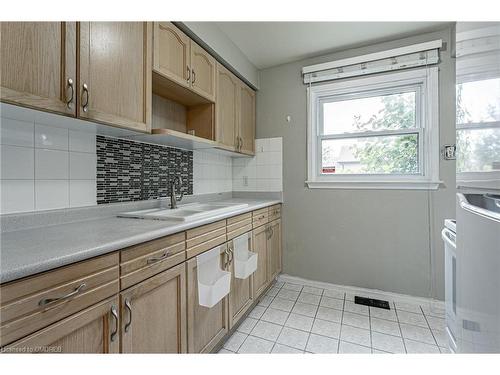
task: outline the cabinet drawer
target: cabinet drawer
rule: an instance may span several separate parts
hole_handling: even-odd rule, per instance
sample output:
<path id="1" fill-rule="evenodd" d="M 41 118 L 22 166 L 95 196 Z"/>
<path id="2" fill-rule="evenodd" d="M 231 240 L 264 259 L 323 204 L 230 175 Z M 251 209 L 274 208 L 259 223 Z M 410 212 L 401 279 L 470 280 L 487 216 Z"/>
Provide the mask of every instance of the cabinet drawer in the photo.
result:
<path id="1" fill-rule="evenodd" d="M 232 218 L 227 219 L 227 239 L 228 241 L 244 233 L 252 230 L 252 213 L 250 212 L 245 214 L 236 216 Z"/>
<path id="2" fill-rule="evenodd" d="M 119 283 L 118 252 L 105 256 L 96 258 L 18 281 L 11 282 L 0 287 L 1 303 L 0 313 L 1 323 L 0 346 L 4 345 L 32 333 L 74 313 L 115 294 L 119 292 Z"/>
<path id="3" fill-rule="evenodd" d="M 268 216 L 269 214 L 267 206 L 266 208 L 260 209 L 252 212 L 252 220 L 253 228 L 255 228 L 267 223 L 268 221 Z"/>
<path id="4" fill-rule="evenodd" d="M 268 208 L 268 218 L 269 222 L 270 222 L 277 219 L 281 217 L 281 204 L 276 204 L 278 205 L 274 205 Z"/>
<path id="5" fill-rule="evenodd" d="M 218 222 L 210 224 L 200 227 L 191 229 L 186 232 L 186 237 L 187 259 L 191 258 L 207 250 L 226 242 L 226 219 Z"/>
<path id="6" fill-rule="evenodd" d="M 127 248 L 120 252 L 120 279 L 121 289 L 127 288 L 158 273 L 183 262 L 186 258 L 186 250 L 185 233 L 184 232 L 161 238 Z"/>

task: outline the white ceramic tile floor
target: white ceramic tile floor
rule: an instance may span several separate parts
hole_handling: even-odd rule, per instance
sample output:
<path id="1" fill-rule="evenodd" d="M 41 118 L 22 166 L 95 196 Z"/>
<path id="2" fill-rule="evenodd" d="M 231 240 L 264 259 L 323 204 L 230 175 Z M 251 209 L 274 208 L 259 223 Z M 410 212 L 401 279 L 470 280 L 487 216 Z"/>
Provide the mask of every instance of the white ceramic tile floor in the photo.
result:
<path id="1" fill-rule="evenodd" d="M 365 295 L 361 293 L 346 293 L 341 290 L 329 290 L 293 283 L 277 282 L 266 294 L 223 346 L 219 353 L 378 353 L 448 353 L 445 331 L 444 310 L 438 305 L 434 305 L 403 302 L 390 302 L 391 310 L 387 310 L 354 304 L 354 295 Z"/>

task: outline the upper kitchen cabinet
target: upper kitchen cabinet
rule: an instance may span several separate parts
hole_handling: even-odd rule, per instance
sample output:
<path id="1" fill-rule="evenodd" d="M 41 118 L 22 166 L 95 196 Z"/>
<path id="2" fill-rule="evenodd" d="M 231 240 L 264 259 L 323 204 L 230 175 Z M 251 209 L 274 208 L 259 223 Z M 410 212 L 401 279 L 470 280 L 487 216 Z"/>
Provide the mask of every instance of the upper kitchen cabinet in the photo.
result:
<path id="1" fill-rule="evenodd" d="M 238 120 L 238 151 L 245 154 L 254 155 L 255 151 L 255 128 L 256 124 L 255 119 L 255 92 L 245 84 L 241 80 L 238 89 L 238 113 L 239 117 Z"/>
<path id="2" fill-rule="evenodd" d="M 217 69 L 216 122 L 216 139 L 223 148 L 250 155 L 254 155 L 255 147 L 255 92 L 227 69 L 218 63 Z"/>
<path id="3" fill-rule="evenodd" d="M 1 34 L 0 52 L 1 82 L 0 98 L 4 102 L 67 115 L 76 116 L 76 22 L 1 22 L 0 26 Z"/>
<path id="4" fill-rule="evenodd" d="M 153 66 L 156 72 L 184 87 L 189 87 L 190 75 L 190 38 L 187 36 L 170 22 L 156 22 L 154 25 L 154 51 Z"/>
<path id="5" fill-rule="evenodd" d="M 151 78 L 152 64 L 151 60 L 152 52 L 152 24 L 147 22 L 80 22 L 79 77 L 79 96 L 78 117 L 126 128 L 142 131 L 149 131 L 151 126 Z"/>
<path id="6" fill-rule="evenodd" d="M 215 98 L 215 75 L 216 63 L 215 59 L 170 22 L 155 22 L 154 27 L 153 45 L 154 44 L 152 81 L 153 101 L 152 109 L 153 113 L 153 122 L 152 131 L 155 141 L 161 139 L 162 143 L 176 147 L 192 149 L 200 147 L 205 148 L 214 146 Z"/>
<path id="7" fill-rule="evenodd" d="M 213 57 L 193 41 L 191 41 L 191 75 L 190 80 L 192 89 L 197 93 L 212 101 L 215 101 L 216 61 Z"/>
<path id="8" fill-rule="evenodd" d="M 215 102 L 215 80 L 216 62 L 213 57 L 170 22 L 155 22 L 154 27 L 154 44 L 153 63 L 154 75 L 153 80 L 155 84 L 154 89 L 155 93 L 189 106 L 209 102 Z"/>
<path id="9" fill-rule="evenodd" d="M 227 69 L 220 64 L 217 64 L 217 84 L 216 107 L 216 141 L 225 148 L 235 151 L 238 149 L 237 145 L 238 99 L 239 80 Z"/>

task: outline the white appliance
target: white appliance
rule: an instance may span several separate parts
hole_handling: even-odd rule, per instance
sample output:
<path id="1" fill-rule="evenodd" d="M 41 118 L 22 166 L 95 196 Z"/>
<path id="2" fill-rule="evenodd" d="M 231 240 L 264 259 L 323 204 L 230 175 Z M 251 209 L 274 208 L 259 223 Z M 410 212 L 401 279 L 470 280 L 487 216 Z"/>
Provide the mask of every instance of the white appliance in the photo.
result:
<path id="1" fill-rule="evenodd" d="M 457 81 L 457 181 L 455 254 L 453 254 L 453 236 L 444 228 L 443 235 L 446 245 L 445 283 L 446 287 L 446 320 L 450 349 L 458 353 L 500 353 L 500 23 L 458 23 L 456 41 Z"/>
<path id="2" fill-rule="evenodd" d="M 446 331 L 448 338 L 449 348 L 453 353 L 457 353 L 457 334 L 460 332 L 458 328 L 457 309 L 457 268 L 456 245 L 456 221 L 451 219 L 446 219 L 444 228 L 442 231 L 442 237 L 445 244 L 445 304 L 446 326 Z"/>
<path id="3" fill-rule="evenodd" d="M 458 352 L 465 353 L 500 353 L 500 195 L 482 194 L 467 194 L 457 193 L 457 267 L 457 327 L 459 331 L 456 336 Z M 447 317 L 447 325 L 453 328 L 453 321 Z"/>

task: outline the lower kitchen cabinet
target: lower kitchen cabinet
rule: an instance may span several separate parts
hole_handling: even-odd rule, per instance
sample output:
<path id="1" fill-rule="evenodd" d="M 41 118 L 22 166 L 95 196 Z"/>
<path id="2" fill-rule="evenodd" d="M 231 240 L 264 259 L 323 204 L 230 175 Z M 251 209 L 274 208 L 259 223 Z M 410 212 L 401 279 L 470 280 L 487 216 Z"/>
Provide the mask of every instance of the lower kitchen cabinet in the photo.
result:
<path id="1" fill-rule="evenodd" d="M 282 269 L 282 243 L 280 207 L 274 206 L 269 211 L 265 208 L 183 232 L 171 235 L 23 279 L 0 285 L 0 352 L 123 353 L 207 353 L 213 351 L 246 314 L 254 303 L 266 290 Z M 211 308 L 199 305 L 197 256 L 215 247 L 218 247 L 221 268 L 231 273 L 230 293 Z M 258 254 L 256 271 L 245 279 L 235 278 L 234 239 L 248 233 L 248 249 Z"/>
<path id="2" fill-rule="evenodd" d="M 267 225 L 263 225 L 254 229 L 252 238 L 253 246 L 253 252 L 258 253 L 258 260 L 257 269 L 253 275 L 253 281 L 254 297 L 258 297 L 266 288 L 269 284 L 270 278 L 268 255 L 268 241 L 270 232 Z"/>
<path id="3" fill-rule="evenodd" d="M 186 292 L 185 265 L 181 264 L 148 279 L 120 293 L 121 331 L 121 353 L 186 353 Z"/>
<path id="4" fill-rule="evenodd" d="M 188 353 L 208 353 L 216 346 L 229 330 L 228 307 L 228 298 L 227 296 L 220 301 L 214 306 L 210 308 L 199 305 L 198 296 L 197 263 L 196 258 L 191 258 L 187 263 L 187 318 L 188 340 Z M 221 252 L 221 264 L 224 269 L 226 266 L 226 256 L 225 252 Z M 220 248 L 225 250 L 225 245 Z"/>
<path id="5" fill-rule="evenodd" d="M 229 309 L 229 327 L 232 328 L 245 314 L 254 301 L 253 286 L 253 276 L 250 276 L 246 279 L 240 279 L 235 277 L 235 270 L 234 251 L 233 240 L 227 243 L 231 255 L 228 264 L 228 270 L 232 273 L 231 284 L 231 290 L 229 294 L 229 301 L 228 305 Z M 252 237 L 251 234 L 248 238 L 250 251 L 252 248 Z"/>
<path id="6" fill-rule="evenodd" d="M 72 315 L 16 342 L 3 348 L 3 351 L 7 353 L 34 353 L 38 352 L 43 353 L 118 353 L 120 343 L 118 309 L 118 297 L 113 297 Z"/>
<path id="7" fill-rule="evenodd" d="M 275 279 L 282 270 L 282 247 L 281 224 L 281 220 L 279 219 L 274 221 L 269 224 L 269 229 L 270 233 L 268 237 L 267 244 L 267 250 L 269 261 L 269 274 L 270 272 L 269 281 Z"/>

